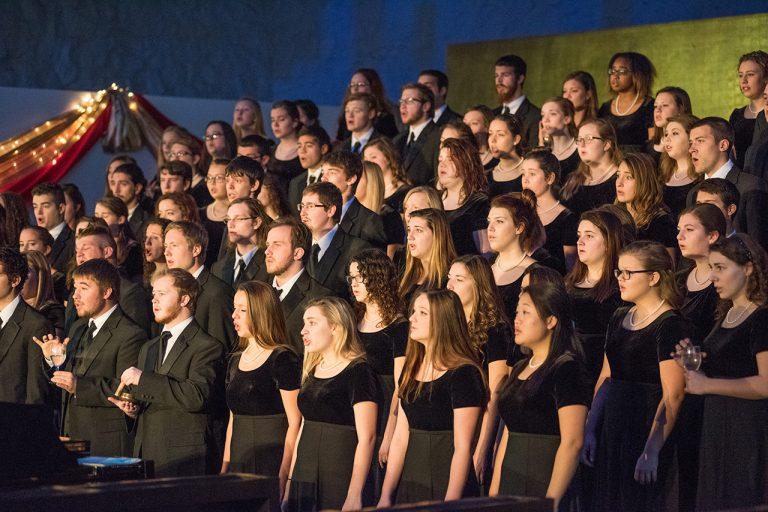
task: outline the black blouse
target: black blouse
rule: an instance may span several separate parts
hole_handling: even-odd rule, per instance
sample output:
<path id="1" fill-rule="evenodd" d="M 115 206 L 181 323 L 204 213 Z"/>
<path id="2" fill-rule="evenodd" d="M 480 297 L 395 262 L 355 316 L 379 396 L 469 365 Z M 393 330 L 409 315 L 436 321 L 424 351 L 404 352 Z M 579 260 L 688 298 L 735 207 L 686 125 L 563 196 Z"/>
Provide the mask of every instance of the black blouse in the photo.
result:
<path id="1" fill-rule="evenodd" d="M 484 407 L 486 403 L 486 392 L 482 374 L 479 369 L 471 365 L 464 365 L 455 369 L 449 370 L 438 378 L 430 382 L 424 382 L 419 394 L 411 401 L 401 400 L 401 405 L 408 420 L 410 429 L 433 431 L 453 431 L 453 410 L 468 407 Z"/>
<path id="2" fill-rule="evenodd" d="M 669 209 L 674 219 L 678 218 L 683 209 L 687 208 L 687 197 L 690 190 L 698 184 L 698 181 L 694 181 L 685 185 L 675 186 L 665 185 L 663 192 L 664 202 Z"/>
<path id="3" fill-rule="evenodd" d="M 372 366 L 362 359 L 354 360 L 336 376 L 328 378 L 318 378 L 313 373 L 307 376 L 301 387 L 298 397 L 298 406 L 305 420 L 350 426 L 355 426 L 353 405 L 363 402 L 382 403 L 382 394 L 377 377 Z"/>
<path id="4" fill-rule="evenodd" d="M 618 116 L 614 114 L 611 107 L 612 101 L 610 100 L 604 103 L 600 108 L 598 112 L 598 117 L 605 119 L 611 122 L 616 130 L 617 140 L 618 144 L 623 150 L 634 151 L 641 151 L 648 139 L 648 129 L 654 126 L 653 112 L 654 108 L 654 102 L 653 98 L 647 97 L 643 100 L 642 106 L 634 113 L 624 116 Z"/>
<path id="5" fill-rule="evenodd" d="M 393 194 L 388 197 L 384 199 L 384 204 L 390 207 L 394 211 L 398 213 L 398 214 L 403 212 L 403 205 L 405 197 L 412 187 L 410 185 L 404 184 L 397 189 Z"/>
<path id="6" fill-rule="evenodd" d="M 577 217 L 585 212 L 606 204 L 613 204 L 616 198 L 616 190 L 615 188 L 616 176 L 615 174 L 610 178 L 602 183 L 594 185 L 581 185 L 576 191 L 570 199 L 562 201 Z"/>
<path id="7" fill-rule="evenodd" d="M 509 348 L 512 343 L 513 335 L 512 327 L 507 322 L 502 322 L 488 329 L 487 335 L 488 337 L 486 343 L 482 346 L 483 356 L 483 362 L 484 368 L 487 373 L 489 364 L 496 361 L 506 361 L 508 354 Z"/>
<path id="8" fill-rule="evenodd" d="M 225 223 L 221 221 L 215 221 L 208 218 L 207 207 L 199 208 L 199 212 L 202 226 L 204 227 L 208 234 L 208 245 L 206 251 L 205 265 L 209 267 L 218 260 L 218 256 L 220 251 L 226 227 Z"/>
<path id="9" fill-rule="evenodd" d="M 624 304 L 617 290 L 602 302 L 598 302 L 595 297 L 593 288 L 568 287 L 568 293 L 572 301 L 576 331 L 581 341 L 585 357 L 585 364 L 590 377 L 595 382 L 602 368 L 605 345 L 606 330 L 612 317 L 617 309 Z"/>
<path id="10" fill-rule="evenodd" d="M 454 210 L 446 210 L 446 214 L 451 232 L 456 251 L 459 256 L 467 254 L 479 254 L 473 236 L 473 232 L 487 229 L 488 224 L 487 220 L 490 207 L 490 202 L 487 195 L 480 193 L 475 193 L 468 197 L 460 207 Z"/>
<path id="11" fill-rule="evenodd" d="M 662 314 L 646 327 L 633 331 L 627 329 L 621 324 L 631 308 L 623 307 L 617 310 L 611 319 L 606 336 L 605 353 L 609 361 L 612 379 L 639 383 L 661 385 L 658 363 L 670 359 L 677 343 L 691 334 L 690 325 L 676 312 L 670 310 Z"/>
<path id="12" fill-rule="evenodd" d="M 637 240 L 649 240 L 658 242 L 667 248 L 678 248 L 676 236 L 677 236 L 677 226 L 675 221 L 670 214 L 665 212 L 653 218 L 645 227 L 637 229 Z"/>
<path id="13" fill-rule="evenodd" d="M 548 224 L 544 226 L 546 235 L 546 241 L 544 247 L 549 254 L 560 261 L 562 269 L 566 269 L 566 264 L 563 246 L 576 246 L 578 237 L 577 233 L 579 221 L 579 217 L 566 208 L 554 219 Z"/>
<path id="14" fill-rule="evenodd" d="M 756 119 L 746 119 L 745 114 L 747 106 L 733 110 L 729 121 L 735 132 L 735 139 L 734 143 L 736 155 L 736 166 L 743 169 L 745 160 L 746 151 L 753 142 L 753 135 L 756 123 Z"/>
<path id="15" fill-rule="evenodd" d="M 497 181 L 493 175 L 493 169 L 487 172 L 488 190 L 488 197 L 492 199 L 497 196 L 512 192 L 522 192 L 522 175 L 514 179 L 507 181 Z"/>
<path id="16" fill-rule="evenodd" d="M 230 359 L 228 371 L 226 393 L 227 405 L 233 414 L 242 415 L 259 416 L 281 414 L 285 412 L 281 396 L 280 390 L 289 391 L 299 389 L 301 382 L 301 362 L 298 355 L 289 349 L 279 348 L 273 351 L 262 365 L 255 369 L 246 371 L 239 369 L 238 365 L 242 354 L 238 353 Z"/>
<path id="17" fill-rule="evenodd" d="M 211 196 L 204 178 L 195 185 L 190 188 L 189 193 L 194 199 L 198 207 L 200 208 L 204 207 L 213 202 L 213 198 Z"/>
<path id="18" fill-rule="evenodd" d="M 703 342 L 702 350 L 707 353 L 707 357 L 703 359 L 703 369 L 708 377 L 715 378 L 729 378 L 733 379 L 749 377 L 759 374 L 755 357 L 759 353 L 768 351 L 768 337 L 764 328 L 768 323 L 768 308 L 760 307 L 740 324 L 733 328 L 725 328 L 720 321 Z"/>
<path id="19" fill-rule="evenodd" d="M 358 335 L 365 349 L 368 362 L 377 374 L 390 376 L 394 374 L 394 358 L 400 357 L 404 357 L 409 334 L 409 322 L 405 320 L 397 320 L 380 330 L 375 332 L 364 332 L 358 331 Z"/>
<path id="20" fill-rule="evenodd" d="M 690 266 L 680 271 L 676 275 L 679 289 L 685 291 L 683 303 L 680 312 L 691 324 L 693 330 L 690 337 L 696 344 L 700 344 L 709 334 L 715 325 L 716 321 L 715 317 L 716 309 L 719 299 L 717 292 L 712 283 L 704 289 L 697 291 L 689 291 L 687 288 L 687 279 L 692 269 Z"/>
<path id="21" fill-rule="evenodd" d="M 275 145 L 271 157 L 268 162 L 266 168 L 267 173 L 271 174 L 277 178 L 280 188 L 285 198 L 287 195 L 289 182 L 304 171 L 304 170 L 301 166 L 298 156 L 290 160 L 280 160 L 275 157 L 274 152 L 278 146 Z"/>
<path id="22" fill-rule="evenodd" d="M 559 408 L 575 405 L 589 406 L 591 402 L 591 390 L 584 377 L 584 369 L 582 364 L 570 355 L 564 355 L 544 374 L 539 375 L 538 370 L 524 380 L 517 377 L 523 371 L 528 363 L 528 359 L 519 362 L 512 371 L 512 375 L 507 379 L 499 392 L 498 406 L 501 417 L 510 432 L 526 433 L 544 435 L 560 435 L 558 413 Z"/>
<path id="23" fill-rule="evenodd" d="M 577 169 L 581 161 L 578 150 L 576 150 L 569 156 L 565 159 L 559 161 L 560 165 L 560 170 L 559 183 L 564 183 L 568 176 Z"/>

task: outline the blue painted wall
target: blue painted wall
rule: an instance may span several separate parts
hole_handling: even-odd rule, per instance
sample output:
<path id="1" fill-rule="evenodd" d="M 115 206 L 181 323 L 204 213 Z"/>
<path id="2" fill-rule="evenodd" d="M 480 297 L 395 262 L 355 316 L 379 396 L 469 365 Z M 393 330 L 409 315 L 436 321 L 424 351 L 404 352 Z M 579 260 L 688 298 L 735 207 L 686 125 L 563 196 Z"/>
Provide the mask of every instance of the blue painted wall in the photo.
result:
<path id="1" fill-rule="evenodd" d="M 447 44 L 582 31 L 634 25 L 745 14 L 768 11 L 768 0 L 742 0 L 735 2 L 708 0 L 647 1 L 639 0 L 331 0 L 325 1 L 211 0 L 5 0 L 0 7 L 0 86 L 59 89 L 97 90 L 116 82 L 147 94 L 231 99 L 247 93 L 266 101 L 282 98 L 308 97 L 321 104 L 338 104 L 353 68 L 365 66 L 379 69 L 391 97 L 423 67 L 444 67 Z"/>

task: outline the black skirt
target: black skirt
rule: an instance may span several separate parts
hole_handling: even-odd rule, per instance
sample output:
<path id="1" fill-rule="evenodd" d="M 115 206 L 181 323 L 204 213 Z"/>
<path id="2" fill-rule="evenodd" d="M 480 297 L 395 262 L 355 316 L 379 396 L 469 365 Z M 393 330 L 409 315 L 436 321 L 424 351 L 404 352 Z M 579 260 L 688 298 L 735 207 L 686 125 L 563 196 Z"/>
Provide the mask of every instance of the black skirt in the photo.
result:
<path id="1" fill-rule="evenodd" d="M 454 431 L 429 431 L 410 429 L 409 438 L 402 474 L 398 489 L 396 502 L 400 504 L 424 501 L 444 501 L 449 481 L 452 459 L 454 451 L 453 439 Z M 480 495 L 479 485 L 470 458 L 470 465 L 462 497 L 475 497 Z"/>
<path id="2" fill-rule="evenodd" d="M 699 477 L 697 499 L 697 509 L 703 511 L 747 507 L 768 503 L 768 400 L 748 400 L 709 394 L 704 399 L 703 423 L 699 467 Z"/>
<path id="3" fill-rule="evenodd" d="M 677 510 L 677 472 L 672 461 L 674 450 L 670 449 L 671 443 L 667 442 L 659 455 L 656 483 L 643 485 L 634 480 L 636 463 L 643 451 L 661 398 L 661 387 L 657 385 L 608 379 L 604 385 L 609 386 L 605 397 L 604 414 L 599 436 L 595 464 L 592 500 L 592 511 L 625 512 L 639 511 L 656 512 L 666 510 Z"/>
<path id="4" fill-rule="evenodd" d="M 305 420 L 297 448 L 297 453 L 290 484 L 287 511 L 299 512 L 329 509 L 341 509 L 347 496 L 350 481 L 352 476 L 355 453 L 358 442 L 355 426 L 340 425 Z M 362 500 L 363 506 L 373 506 L 372 487 L 369 474 L 368 482 L 364 488 Z"/>
<path id="5" fill-rule="evenodd" d="M 394 377 L 391 375 L 377 375 L 383 394 L 383 401 L 379 406 L 377 418 L 377 431 L 375 448 L 372 463 L 371 474 L 373 489 L 373 498 L 374 502 L 378 502 L 381 496 L 381 492 L 386 472 L 386 465 L 382 468 L 378 462 L 378 455 L 386 428 L 387 421 L 389 417 L 392 398 L 394 390 Z"/>
<path id="6" fill-rule="evenodd" d="M 285 414 L 259 416 L 241 415 L 234 414 L 233 419 L 233 427 L 230 448 L 230 472 L 250 473 L 277 477 L 282 460 L 286 433 L 288 428 L 288 422 Z"/>

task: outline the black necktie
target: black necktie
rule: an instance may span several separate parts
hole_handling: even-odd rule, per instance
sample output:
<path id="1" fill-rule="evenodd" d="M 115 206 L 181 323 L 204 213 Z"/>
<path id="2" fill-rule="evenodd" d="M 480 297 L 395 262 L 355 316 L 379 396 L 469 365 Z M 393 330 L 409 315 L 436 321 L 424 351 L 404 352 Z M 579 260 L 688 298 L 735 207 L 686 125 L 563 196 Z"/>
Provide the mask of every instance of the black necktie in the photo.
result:
<path id="1" fill-rule="evenodd" d="M 243 259 L 240 259 L 237 268 L 233 281 L 233 287 L 236 287 L 240 282 L 244 281 L 245 273 L 245 263 Z"/>
<path id="2" fill-rule="evenodd" d="M 313 273 L 319 261 L 319 255 L 320 249 L 319 244 L 316 243 L 312 245 L 311 252 L 311 256 L 310 260 L 311 268 L 312 273 Z"/>
<path id="3" fill-rule="evenodd" d="M 317 180 L 317 176 L 315 175 L 309 175 L 308 178 L 308 184 L 310 185 L 314 184 Z"/>
<path id="4" fill-rule="evenodd" d="M 510 112 L 509 108 L 505 105 L 504 107 L 503 105 L 502 112 L 500 113 L 505 114 L 509 114 Z"/>
<path id="5" fill-rule="evenodd" d="M 361 142 L 359 141 L 358 141 L 354 143 L 352 150 L 353 153 L 358 154 L 360 153 L 361 146 Z"/>
<path id="6" fill-rule="evenodd" d="M 156 368 L 159 369 L 162 365 L 164 359 L 168 341 L 169 341 L 172 335 L 169 331 L 163 331 L 161 334 L 158 354 Z"/>
<path id="7" fill-rule="evenodd" d="M 4 326 L 4 324 L 2 318 L 0 318 L 0 330 L 1 332 Z"/>
<path id="8" fill-rule="evenodd" d="M 410 135 L 407 144 L 407 148 L 409 148 L 410 149 L 415 141 L 415 134 L 412 130 L 410 133 Z"/>
<path id="9" fill-rule="evenodd" d="M 90 319 L 89 323 L 89 327 L 85 335 L 81 337 L 76 348 L 75 353 L 76 365 L 74 366 L 78 369 L 83 358 L 84 351 L 86 351 L 93 341 L 94 333 L 96 330 L 96 325 L 94 321 Z"/>

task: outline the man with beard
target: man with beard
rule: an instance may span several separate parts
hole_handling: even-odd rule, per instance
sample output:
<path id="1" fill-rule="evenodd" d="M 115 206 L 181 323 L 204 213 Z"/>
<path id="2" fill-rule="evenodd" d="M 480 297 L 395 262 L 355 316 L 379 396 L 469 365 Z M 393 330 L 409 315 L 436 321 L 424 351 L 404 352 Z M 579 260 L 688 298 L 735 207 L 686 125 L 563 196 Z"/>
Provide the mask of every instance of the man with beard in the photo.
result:
<path id="1" fill-rule="evenodd" d="M 403 86 L 399 103 L 399 108 L 401 119 L 406 128 L 393 139 L 393 143 L 400 153 L 403 170 L 414 186 L 430 184 L 435 182 L 439 144 L 440 130 L 432 119 L 434 115 L 434 97 L 431 90 L 425 85 L 418 83 L 410 83 Z"/>
<path id="2" fill-rule="evenodd" d="M 156 477 L 201 475 L 214 472 L 221 463 L 214 438 L 212 410 L 219 395 L 215 390 L 222 377 L 224 354 L 222 344 L 204 332 L 193 317 L 200 286 L 190 273 L 181 269 L 168 269 L 159 273 L 153 281 L 153 310 L 156 322 L 162 326 L 161 335 L 145 344 L 139 353 L 137 366 L 126 369 L 121 376 L 121 383 L 128 387 L 140 406 L 110 397 L 110 401 L 119 407 L 130 418 L 135 419 L 136 435 L 134 456 L 154 461 Z"/>
<path id="3" fill-rule="evenodd" d="M 519 56 L 510 54 L 499 58 L 495 64 L 495 85 L 499 100 L 500 106 L 492 111 L 495 115 L 506 113 L 518 116 L 523 126 L 523 138 L 527 149 L 538 146 L 538 139 L 539 123 L 541 119 L 540 108 L 532 104 L 524 95 L 523 88 L 527 72 L 527 66 L 524 60 Z"/>

